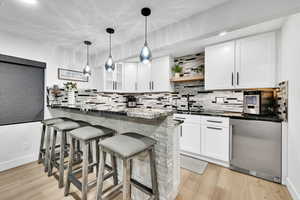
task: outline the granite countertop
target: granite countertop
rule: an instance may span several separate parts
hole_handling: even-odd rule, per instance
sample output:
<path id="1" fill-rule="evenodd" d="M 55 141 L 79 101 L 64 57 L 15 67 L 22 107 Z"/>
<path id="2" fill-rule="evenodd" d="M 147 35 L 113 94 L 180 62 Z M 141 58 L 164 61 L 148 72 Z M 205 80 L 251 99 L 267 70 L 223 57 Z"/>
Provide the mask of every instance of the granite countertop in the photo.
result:
<path id="1" fill-rule="evenodd" d="M 108 114 L 116 115 L 127 116 L 133 118 L 148 119 L 152 120 L 153 119 L 157 119 L 161 118 L 166 117 L 173 114 L 173 111 L 164 110 L 158 109 L 149 109 L 135 108 L 115 109 L 100 110 L 96 109 L 90 109 L 86 110 L 82 109 L 81 108 L 80 106 L 72 105 L 65 105 L 63 106 L 52 107 L 50 108 L 65 109 L 70 109 L 79 111 L 87 113 L 91 113 Z"/>
<path id="2" fill-rule="evenodd" d="M 278 117 L 279 116 L 273 115 L 252 115 L 241 113 L 232 112 L 216 111 L 202 111 L 190 112 L 182 111 L 178 111 L 175 113 L 182 114 L 200 115 L 213 116 L 228 117 L 234 119 L 241 119 L 250 120 L 269 121 L 278 122 L 282 122 L 283 120 Z"/>

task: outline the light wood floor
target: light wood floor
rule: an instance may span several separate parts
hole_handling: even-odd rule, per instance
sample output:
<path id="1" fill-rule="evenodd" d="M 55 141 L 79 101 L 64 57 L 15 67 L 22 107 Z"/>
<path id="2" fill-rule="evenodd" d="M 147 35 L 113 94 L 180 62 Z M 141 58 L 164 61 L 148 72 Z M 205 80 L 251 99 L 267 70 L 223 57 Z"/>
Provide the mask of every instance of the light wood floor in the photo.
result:
<path id="1" fill-rule="evenodd" d="M 185 170 L 181 170 L 181 180 L 180 192 L 176 200 L 292 200 L 287 190 L 284 186 L 266 181 L 250 176 L 238 173 L 216 165 L 210 164 L 203 175 L 198 175 Z M 43 171 L 42 166 L 35 163 L 30 164 L 0 173 L 0 200 L 64 200 L 80 200 L 80 193 L 73 187 L 71 187 L 71 194 L 67 197 L 63 197 L 63 189 L 58 189 L 56 179 L 52 177 L 49 178 Z M 95 200 L 95 188 L 89 192 L 89 200 Z M 115 200 L 121 200 L 121 195 L 119 195 Z"/>

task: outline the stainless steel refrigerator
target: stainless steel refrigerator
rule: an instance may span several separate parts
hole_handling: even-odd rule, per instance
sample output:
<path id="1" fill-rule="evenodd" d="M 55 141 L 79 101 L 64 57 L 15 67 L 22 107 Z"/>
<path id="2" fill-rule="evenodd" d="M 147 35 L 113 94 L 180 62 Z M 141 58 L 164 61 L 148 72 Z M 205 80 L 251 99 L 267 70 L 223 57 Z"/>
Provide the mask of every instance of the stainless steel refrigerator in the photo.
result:
<path id="1" fill-rule="evenodd" d="M 230 119 L 231 128 L 230 145 L 230 168 L 237 171 L 266 179 L 274 182 L 281 183 L 282 175 L 282 142 L 281 123 L 279 122 L 262 121 L 254 120 Z"/>

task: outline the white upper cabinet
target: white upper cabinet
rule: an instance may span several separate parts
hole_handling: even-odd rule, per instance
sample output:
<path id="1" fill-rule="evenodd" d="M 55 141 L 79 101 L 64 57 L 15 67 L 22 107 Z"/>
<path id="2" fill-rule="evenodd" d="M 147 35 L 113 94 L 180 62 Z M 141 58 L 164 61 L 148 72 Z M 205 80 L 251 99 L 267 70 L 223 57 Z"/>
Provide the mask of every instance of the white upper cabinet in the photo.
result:
<path id="1" fill-rule="evenodd" d="M 139 63 L 138 65 L 137 78 L 137 88 L 138 92 L 148 92 L 150 91 L 151 77 L 151 67 L 150 63 L 148 64 Z"/>
<path id="2" fill-rule="evenodd" d="M 151 63 L 147 64 L 139 63 L 116 63 L 115 71 L 111 72 L 107 72 L 104 68 L 104 92 L 127 92 L 131 93 L 138 92 L 171 92 L 172 88 L 170 80 L 171 76 L 171 66 L 173 62 L 169 56 L 153 59 Z"/>
<path id="3" fill-rule="evenodd" d="M 124 63 L 124 82 L 123 80 L 124 85 L 123 89 L 125 92 L 129 91 L 127 92 L 137 91 L 137 76 L 138 64 L 136 63 Z"/>
<path id="4" fill-rule="evenodd" d="M 205 50 L 205 89 L 209 90 L 218 89 L 233 89 L 256 88 L 261 88 L 276 87 L 276 32 L 271 32 L 224 43 L 208 47 Z"/>
<path id="5" fill-rule="evenodd" d="M 104 91 L 110 92 L 108 91 L 113 91 L 114 85 L 113 72 L 109 72 L 105 70 L 105 67 L 104 70 L 104 89 L 103 87 Z"/>
<path id="6" fill-rule="evenodd" d="M 162 57 L 155 59 L 153 59 L 151 63 L 151 88 L 150 86 L 151 91 L 156 92 L 167 92 L 172 90 L 171 85 L 170 79 L 171 77 L 171 64 L 172 66 L 171 58 L 168 56 L 164 56 L 166 57 Z"/>
<path id="7" fill-rule="evenodd" d="M 235 41 L 230 41 L 232 42 L 228 42 L 208 47 L 205 50 L 205 90 L 222 89 L 230 89 L 234 88 L 234 76 L 235 70 L 234 66 L 235 60 Z"/>
<path id="8" fill-rule="evenodd" d="M 114 77 L 115 83 L 115 90 L 118 91 L 122 91 L 123 89 L 123 84 L 124 86 L 123 79 L 124 75 L 123 68 L 124 70 L 123 63 L 116 63 L 115 68 L 114 75 L 116 76 Z"/>
<path id="9" fill-rule="evenodd" d="M 239 88 L 260 88 L 275 87 L 276 81 L 276 36 L 274 32 L 270 32 L 272 33 L 268 33 L 239 40 L 236 41 L 236 78 L 237 76 L 236 85 Z"/>
<path id="10" fill-rule="evenodd" d="M 104 69 L 106 68 L 103 68 L 104 72 L 104 91 L 107 92 L 113 92 L 122 91 L 123 89 L 123 84 L 124 86 L 123 79 L 124 81 L 123 63 L 115 63 L 115 69 L 113 72 L 109 72 Z"/>

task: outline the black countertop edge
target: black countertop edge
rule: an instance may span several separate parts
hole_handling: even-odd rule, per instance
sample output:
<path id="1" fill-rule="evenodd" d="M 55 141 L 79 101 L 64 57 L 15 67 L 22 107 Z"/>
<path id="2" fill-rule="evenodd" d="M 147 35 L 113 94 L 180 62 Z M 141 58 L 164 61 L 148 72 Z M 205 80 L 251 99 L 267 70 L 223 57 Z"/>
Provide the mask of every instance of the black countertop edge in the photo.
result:
<path id="1" fill-rule="evenodd" d="M 252 120 L 265 121 L 279 122 L 283 122 L 284 121 L 276 116 L 263 116 L 255 115 L 241 114 L 240 116 L 236 115 L 232 115 L 224 113 L 202 112 L 192 112 L 188 113 L 182 112 L 174 112 L 177 114 L 182 114 L 199 115 L 211 116 L 228 117 L 234 119 Z"/>
<path id="2" fill-rule="evenodd" d="M 73 107 L 61 106 L 54 107 L 48 106 L 49 108 L 54 109 L 60 109 L 65 110 L 74 111 L 77 113 L 85 114 L 89 115 L 98 116 L 104 116 L 102 115 L 109 116 L 122 116 L 124 117 L 133 119 L 138 120 L 150 121 L 154 121 L 161 120 L 167 117 L 169 115 L 163 116 L 162 116 L 154 118 L 146 118 L 129 116 L 128 117 L 127 112 L 123 111 L 117 111 L 99 110 L 95 110 L 91 109 L 87 111 L 84 111 L 77 107 Z"/>
<path id="3" fill-rule="evenodd" d="M 116 111 L 100 110 L 89 109 L 88 111 L 84 111 L 77 107 L 73 107 L 61 106 L 54 107 L 48 106 L 49 108 L 56 109 L 64 109 L 75 110 L 79 111 L 83 113 L 104 113 L 109 114 L 122 115 L 127 116 L 127 113 L 126 112 Z"/>

